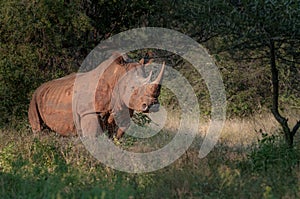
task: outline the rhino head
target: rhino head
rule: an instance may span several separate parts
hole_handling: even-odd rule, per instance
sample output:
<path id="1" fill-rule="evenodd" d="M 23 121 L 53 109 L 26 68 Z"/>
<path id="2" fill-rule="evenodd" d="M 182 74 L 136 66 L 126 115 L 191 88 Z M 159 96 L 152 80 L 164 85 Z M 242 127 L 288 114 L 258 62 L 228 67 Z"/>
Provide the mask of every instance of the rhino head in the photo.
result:
<path id="1" fill-rule="evenodd" d="M 152 73 L 153 73 L 151 70 L 148 76 L 146 76 L 144 67 L 148 64 L 143 63 L 142 59 L 136 66 L 131 68 L 123 77 L 121 81 L 119 81 L 118 87 L 121 99 L 126 106 L 130 109 L 140 112 L 146 113 L 151 112 L 155 112 L 159 111 L 160 104 L 158 98 L 159 96 L 165 68 L 165 64 L 163 64 L 161 69 L 158 75 L 154 81 L 151 81 Z"/>

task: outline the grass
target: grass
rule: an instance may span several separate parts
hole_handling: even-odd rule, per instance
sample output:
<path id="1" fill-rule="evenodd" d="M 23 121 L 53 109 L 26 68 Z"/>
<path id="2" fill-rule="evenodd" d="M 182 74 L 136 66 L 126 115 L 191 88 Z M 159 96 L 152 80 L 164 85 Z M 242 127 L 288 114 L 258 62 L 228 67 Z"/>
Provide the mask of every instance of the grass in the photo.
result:
<path id="1" fill-rule="evenodd" d="M 59 136 L 52 132 L 45 131 L 35 135 L 26 127 L 19 130 L 4 129 L 0 130 L 0 198 L 300 198 L 300 169 L 299 165 L 300 157 L 298 142 L 293 150 L 283 146 L 277 123 L 267 114 L 260 118 L 256 117 L 245 119 L 228 120 L 217 145 L 205 158 L 199 159 L 198 152 L 207 124 L 203 122 L 200 126 L 200 132 L 190 148 L 186 153 L 172 164 L 164 168 L 154 172 L 139 174 L 131 174 L 114 170 L 104 165 L 91 156 L 77 137 L 68 138 Z M 132 139 L 128 137 L 123 140 L 122 146 L 128 150 L 139 151 L 149 151 L 160 147 L 171 140 L 178 121 L 170 116 L 171 120 L 167 124 L 164 132 L 148 140 Z"/>

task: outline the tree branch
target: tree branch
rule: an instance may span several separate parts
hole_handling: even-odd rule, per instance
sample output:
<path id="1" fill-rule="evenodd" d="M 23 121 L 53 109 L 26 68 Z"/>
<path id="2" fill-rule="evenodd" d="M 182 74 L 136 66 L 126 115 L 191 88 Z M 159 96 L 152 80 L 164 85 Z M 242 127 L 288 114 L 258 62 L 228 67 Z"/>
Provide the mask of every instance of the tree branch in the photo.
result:
<path id="1" fill-rule="evenodd" d="M 278 58 L 285 62 L 297 64 L 300 64 L 300 62 L 290 60 L 286 59 L 283 57 L 279 55 Z"/>
<path id="2" fill-rule="evenodd" d="M 292 131 L 292 135 L 294 136 L 299 128 L 300 128 L 300 120 L 299 120 L 294 127 Z"/>

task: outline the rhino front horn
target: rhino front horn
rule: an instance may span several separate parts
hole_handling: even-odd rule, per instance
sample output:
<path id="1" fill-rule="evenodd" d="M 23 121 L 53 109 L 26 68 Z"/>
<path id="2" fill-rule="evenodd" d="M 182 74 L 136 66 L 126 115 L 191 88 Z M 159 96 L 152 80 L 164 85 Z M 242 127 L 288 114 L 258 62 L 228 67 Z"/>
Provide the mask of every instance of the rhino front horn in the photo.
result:
<path id="1" fill-rule="evenodd" d="M 164 61 L 160 72 L 156 79 L 151 83 L 153 84 L 161 84 L 162 82 L 163 77 L 165 68 L 165 63 Z"/>

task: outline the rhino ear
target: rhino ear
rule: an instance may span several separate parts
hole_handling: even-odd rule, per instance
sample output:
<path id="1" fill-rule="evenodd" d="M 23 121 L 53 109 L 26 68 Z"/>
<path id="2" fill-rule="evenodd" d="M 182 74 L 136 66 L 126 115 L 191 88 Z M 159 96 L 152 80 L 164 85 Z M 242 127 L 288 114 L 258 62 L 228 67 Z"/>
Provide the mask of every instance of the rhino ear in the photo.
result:
<path id="1" fill-rule="evenodd" d="M 154 59 L 149 59 L 145 64 L 145 66 L 150 65 L 152 62 L 153 64 Z"/>
<path id="2" fill-rule="evenodd" d="M 139 61 L 139 64 L 141 64 L 141 67 L 138 67 L 138 74 L 143 77 L 147 79 L 142 81 L 148 83 L 149 83 L 150 80 L 152 75 L 152 71 L 151 71 L 149 76 L 147 78 L 146 75 L 145 66 L 146 66 L 150 65 L 153 61 L 153 59 L 149 59 L 147 57 L 143 58 Z"/>
<path id="3" fill-rule="evenodd" d="M 144 65 L 145 61 L 143 57 L 139 62 L 141 65 Z"/>
<path id="4" fill-rule="evenodd" d="M 117 52 L 113 52 L 111 57 L 114 61 L 115 62 L 118 64 L 123 65 L 126 61 L 126 57 L 128 56 L 124 55 L 120 54 L 122 53 L 115 51 Z"/>
<path id="5" fill-rule="evenodd" d="M 154 58 L 153 60 L 154 56 L 154 53 L 152 51 L 148 51 L 144 56 L 144 61 L 145 59 L 144 63 L 145 65 L 149 65 L 153 62 Z"/>

